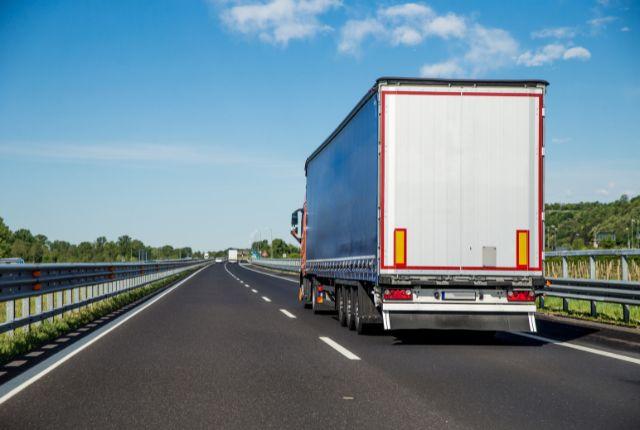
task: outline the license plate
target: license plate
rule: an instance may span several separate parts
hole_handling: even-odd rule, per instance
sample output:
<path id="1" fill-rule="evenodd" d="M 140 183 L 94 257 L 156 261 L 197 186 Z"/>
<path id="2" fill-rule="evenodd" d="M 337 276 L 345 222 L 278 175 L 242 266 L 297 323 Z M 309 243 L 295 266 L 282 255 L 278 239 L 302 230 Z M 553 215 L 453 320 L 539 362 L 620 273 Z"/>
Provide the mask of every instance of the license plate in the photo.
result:
<path id="1" fill-rule="evenodd" d="M 443 291 L 441 295 L 442 300 L 461 301 L 476 301 L 476 291 Z"/>

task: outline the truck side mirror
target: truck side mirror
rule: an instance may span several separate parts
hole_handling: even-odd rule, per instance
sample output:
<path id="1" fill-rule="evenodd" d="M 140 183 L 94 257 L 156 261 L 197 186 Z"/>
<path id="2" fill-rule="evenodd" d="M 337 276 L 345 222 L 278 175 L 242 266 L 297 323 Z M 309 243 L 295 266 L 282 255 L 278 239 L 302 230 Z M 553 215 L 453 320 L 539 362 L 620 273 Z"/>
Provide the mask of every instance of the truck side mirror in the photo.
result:
<path id="1" fill-rule="evenodd" d="M 291 216 L 291 227 L 293 228 L 295 227 L 297 231 L 299 221 L 298 212 L 297 210 L 293 212 Z"/>

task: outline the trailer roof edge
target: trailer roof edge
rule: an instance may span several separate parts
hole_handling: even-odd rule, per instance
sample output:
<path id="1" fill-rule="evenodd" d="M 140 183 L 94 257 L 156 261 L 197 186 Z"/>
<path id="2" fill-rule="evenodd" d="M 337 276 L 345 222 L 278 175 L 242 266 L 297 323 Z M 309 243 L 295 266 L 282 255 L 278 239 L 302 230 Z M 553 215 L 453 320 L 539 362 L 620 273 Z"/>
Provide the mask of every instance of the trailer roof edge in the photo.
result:
<path id="1" fill-rule="evenodd" d="M 378 85 L 383 84 L 399 85 L 408 84 L 437 85 L 460 85 L 493 86 L 498 85 L 502 86 L 525 87 L 536 87 L 540 85 L 548 86 L 549 82 L 545 80 L 537 80 L 533 79 L 527 80 L 485 80 L 463 79 L 412 78 L 401 77 L 381 77 L 376 80 L 374 84 L 360 100 L 357 104 L 348 114 L 338 126 L 309 157 L 305 160 L 305 176 L 308 165 L 335 137 L 371 97 L 377 93 Z"/>

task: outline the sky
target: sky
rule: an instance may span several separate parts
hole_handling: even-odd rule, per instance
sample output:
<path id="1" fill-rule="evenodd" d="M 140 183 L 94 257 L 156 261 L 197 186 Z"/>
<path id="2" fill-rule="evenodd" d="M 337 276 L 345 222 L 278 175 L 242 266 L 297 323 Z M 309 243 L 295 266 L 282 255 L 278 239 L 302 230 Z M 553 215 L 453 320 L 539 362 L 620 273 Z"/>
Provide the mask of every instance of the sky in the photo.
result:
<path id="1" fill-rule="evenodd" d="M 169 244 L 203 250 L 248 246 L 252 239 L 288 238 L 290 213 L 304 202 L 304 160 L 332 131 L 380 75 L 491 79 L 544 79 L 550 81 L 546 103 L 546 198 L 547 202 L 608 201 L 640 194 L 640 0 L 460 1 L 394 2 L 319 0 L 166 0 L 150 1 L 0 0 L 0 215 L 12 229 L 22 228 L 75 243 L 104 235 L 113 240 L 125 233 L 152 245 Z"/>

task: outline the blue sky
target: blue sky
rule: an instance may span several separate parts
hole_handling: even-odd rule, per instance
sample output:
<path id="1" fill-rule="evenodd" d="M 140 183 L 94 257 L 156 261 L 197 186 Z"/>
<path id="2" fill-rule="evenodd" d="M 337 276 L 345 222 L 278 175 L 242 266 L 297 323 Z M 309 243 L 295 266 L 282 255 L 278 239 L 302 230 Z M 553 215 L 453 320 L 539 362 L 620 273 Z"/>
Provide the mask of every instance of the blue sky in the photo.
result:
<path id="1" fill-rule="evenodd" d="M 482 78 L 536 78 L 550 80 L 547 102 L 547 201 L 611 200 L 640 193 L 640 1 L 434 1 L 413 3 L 385 1 L 291 0 L 38 1 L 3 0 L 0 9 L 0 215 L 12 229 L 25 227 L 53 238 L 79 242 L 105 235 L 113 239 L 124 232 L 153 245 L 168 243 L 202 250 L 247 245 L 252 237 L 286 236 L 290 212 L 304 201 L 304 161 L 380 75 Z"/>

